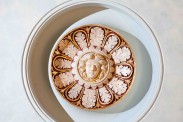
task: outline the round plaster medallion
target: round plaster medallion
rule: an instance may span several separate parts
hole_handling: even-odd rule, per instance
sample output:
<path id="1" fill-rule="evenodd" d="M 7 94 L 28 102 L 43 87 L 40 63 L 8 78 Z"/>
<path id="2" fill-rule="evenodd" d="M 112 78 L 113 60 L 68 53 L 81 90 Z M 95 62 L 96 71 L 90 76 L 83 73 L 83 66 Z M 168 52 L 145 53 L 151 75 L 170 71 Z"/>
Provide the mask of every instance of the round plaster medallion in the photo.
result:
<path id="1" fill-rule="evenodd" d="M 134 79 L 135 66 L 134 57 L 132 51 L 127 43 L 123 37 L 113 30 L 107 27 L 99 25 L 86 25 L 74 29 L 65 35 L 63 37 L 57 44 L 53 50 L 51 54 L 51 63 L 50 67 L 53 81 L 55 87 L 62 97 L 64 98 L 72 104 L 77 106 L 81 108 L 94 109 L 104 108 L 120 100 L 127 92 L 130 88 Z"/>

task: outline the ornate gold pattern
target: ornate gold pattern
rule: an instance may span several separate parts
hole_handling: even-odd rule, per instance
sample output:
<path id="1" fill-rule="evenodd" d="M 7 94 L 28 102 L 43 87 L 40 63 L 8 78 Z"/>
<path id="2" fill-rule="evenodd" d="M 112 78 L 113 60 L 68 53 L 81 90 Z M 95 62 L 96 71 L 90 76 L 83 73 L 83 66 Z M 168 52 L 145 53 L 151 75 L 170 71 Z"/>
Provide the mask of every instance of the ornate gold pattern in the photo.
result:
<path id="1" fill-rule="evenodd" d="M 134 79 L 135 71 L 135 67 L 134 56 L 129 46 L 123 37 L 122 37 L 116 32 L 109 28 L 103 26 L 97 25 L 86 25 L 74 29 L 68 33 L 61 39 L 52 53 L 51 70 L 53 81 L 56 88 L 60 95 L 67 100 L 72 104 L 81 108 L 94 109 L 104 108 L 118 101 L 126 94 L 130 87 Z"/>

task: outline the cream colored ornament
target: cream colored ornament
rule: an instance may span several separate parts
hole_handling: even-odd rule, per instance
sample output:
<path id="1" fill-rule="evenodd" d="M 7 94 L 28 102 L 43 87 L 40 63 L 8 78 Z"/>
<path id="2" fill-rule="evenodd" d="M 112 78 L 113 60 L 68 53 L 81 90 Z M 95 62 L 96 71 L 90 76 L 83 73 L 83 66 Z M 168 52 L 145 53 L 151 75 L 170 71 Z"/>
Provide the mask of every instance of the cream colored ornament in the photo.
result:
<path id="1" fill-rule="evenodd" d="M 126 94 L 130 87 L 134 79 L 134 75 L 135 67 L 134 57 L 132 51 L 126 41 L 116 32 L 109 28 L 99 25 L 86 25 L 81 27 L 76 28 L 65 35 L 60 41 L 52 54 L 51 72 L 54 83 L 56 88 L 60 95 L 72 104 L 81 108 L 91 109 L 95 109 L 104 108 L 114 103 L 120 99 Z"/>

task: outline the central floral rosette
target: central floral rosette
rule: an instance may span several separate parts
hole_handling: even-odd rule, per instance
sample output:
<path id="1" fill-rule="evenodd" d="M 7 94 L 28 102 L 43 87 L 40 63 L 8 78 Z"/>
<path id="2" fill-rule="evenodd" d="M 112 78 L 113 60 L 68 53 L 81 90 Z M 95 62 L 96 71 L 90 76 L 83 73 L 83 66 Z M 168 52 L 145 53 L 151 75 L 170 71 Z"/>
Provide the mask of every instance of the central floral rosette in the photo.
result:
<path id="1" fill-rule="evenodd" d="M 114 72 L 114 68 L 113 65 L 114 63 L 112 59 L 110 54 L 104 49 L 99 47 L 93 46 L 89 46 L 91 47 L 86 47 L 84 48 L 76 54 L 72 63 L 72 73 L 74 77 L 74 79 L 78 81 L 80 85 L 83 85 L 88 88 L 90 87 L 94 88 L 93 89 L 102 87 L 104 82 L 104 84 L 105 84 L 109 82 L 109 81 L 112 77 L 112 73 Z"/>

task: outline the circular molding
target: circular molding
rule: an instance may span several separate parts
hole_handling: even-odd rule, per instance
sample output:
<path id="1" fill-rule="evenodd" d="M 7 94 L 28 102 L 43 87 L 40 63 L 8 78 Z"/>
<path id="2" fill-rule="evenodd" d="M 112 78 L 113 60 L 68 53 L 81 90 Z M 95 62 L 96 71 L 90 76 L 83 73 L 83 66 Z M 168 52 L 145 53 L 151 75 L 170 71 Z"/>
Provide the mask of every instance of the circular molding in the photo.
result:
<path id="1" fill-rule="evenodd" d="M 50 70 L 50 74 L 53 82 L 56 89 L 62 97 L 72 104 L 81 108 L 92 109 L 97 109 L 104 108 L 115 103 L 121 99 L 126 94 L 134 80 L 135 70 L 134 54 L 133 54 L 131 49 L 125 39 L 115 31 L 107 27 L 100 25 L 85 25 L 74 29 L 70 31 L 61 38 L 54 47 L 51 53 L 50 57 L 51 63 L 49 64 Z"/>

